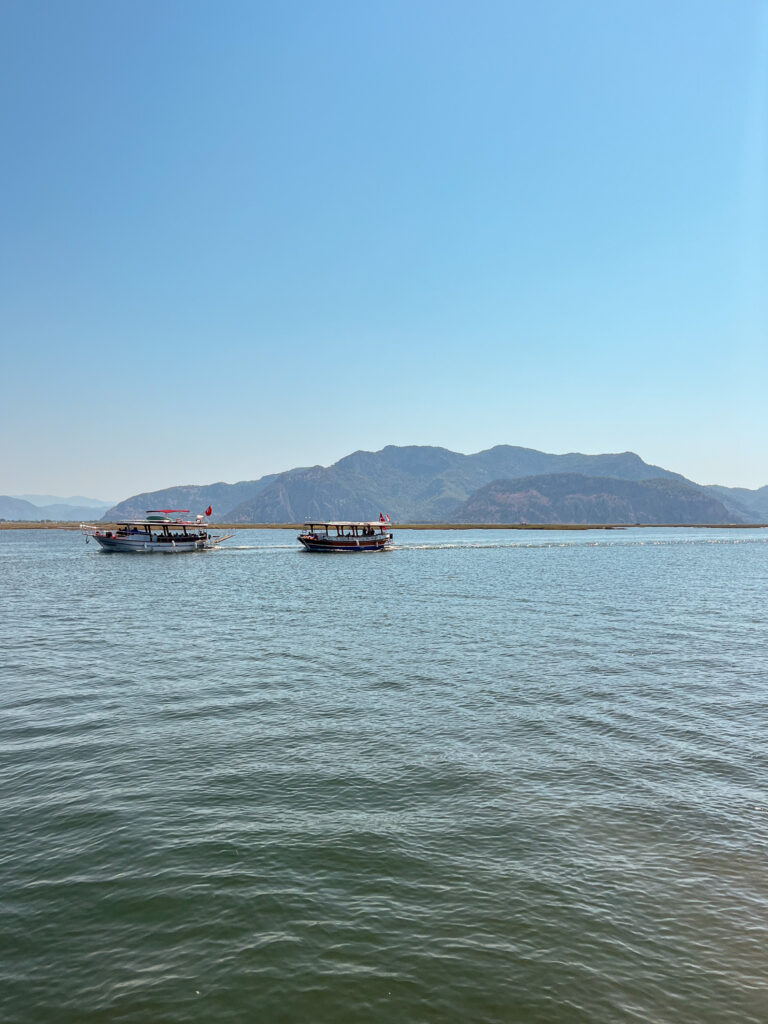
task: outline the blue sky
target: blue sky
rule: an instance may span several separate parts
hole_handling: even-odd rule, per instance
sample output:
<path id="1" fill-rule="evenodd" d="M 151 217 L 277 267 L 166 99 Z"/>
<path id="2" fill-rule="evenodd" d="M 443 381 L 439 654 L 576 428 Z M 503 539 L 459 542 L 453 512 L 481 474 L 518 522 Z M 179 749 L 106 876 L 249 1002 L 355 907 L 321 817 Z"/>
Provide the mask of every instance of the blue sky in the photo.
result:
<path id="1" fill-rule="evenodd" d="M 768 484 L 768 4 L 761 0 L 687 0 L 379 3 L 9 2 L 0 3 L 0 334 L 2 338 L 0 492 L 86 493 L 111 498 L 178 483 L 247 479 L 299 465 L 328 464 L 352 450 L 410 443 L 436 444 L 467 452 L 506 442 L 555 451 L 631 451 L 703 483 Z"/>

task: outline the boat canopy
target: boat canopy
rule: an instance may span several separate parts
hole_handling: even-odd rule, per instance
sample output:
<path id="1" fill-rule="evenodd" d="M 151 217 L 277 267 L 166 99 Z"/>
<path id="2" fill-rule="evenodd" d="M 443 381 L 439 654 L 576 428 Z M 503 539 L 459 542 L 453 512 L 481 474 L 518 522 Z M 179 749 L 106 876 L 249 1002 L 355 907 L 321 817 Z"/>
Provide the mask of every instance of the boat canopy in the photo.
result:
<path id="1" fill-rule="evenodd" d="M 162 518 L 163 519 L 150 517 L 143 519 L 115 520 L 116 525 L 123 526 L 148 526 L 156 528 L 166 526 L 190 526 L 194 527 L 205 526 L 203 523 L 189 520 Z"/>
<path id="2" fill-rule="evenodd" d="M 391 524 L 377 520 L 365 521 L 336 521 L 314 520 L 304 522 L 304 527 L 311 528 L 316 526 L 329 527 L 364 527 L 368 526 L 373 527 L 385 527 Z"/>

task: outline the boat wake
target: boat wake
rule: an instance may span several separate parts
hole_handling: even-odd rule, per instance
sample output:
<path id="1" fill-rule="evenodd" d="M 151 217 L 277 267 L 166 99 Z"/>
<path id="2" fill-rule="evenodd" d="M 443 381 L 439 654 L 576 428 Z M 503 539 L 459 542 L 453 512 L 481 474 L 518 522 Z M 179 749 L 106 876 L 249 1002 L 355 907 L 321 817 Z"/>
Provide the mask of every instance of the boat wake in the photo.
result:
<path id="1" fill-rule="evenodd" d="M 228 544 L 223 544 L 215 549 L 221 551 L 258 551 L 262 553 L 267 553 L 273 551 L 282 551 L 289 550 L 297 552 L 301 552 L 301 548 L 295 544 L 268 545 L 256 544 L 242 544 L 238 545 Z"/>
<path id="2" fill-rule="evenodd" d="M 615 539 L 551 540 L 478 542 L 404 543 L 396 543 L 393 550 L 402 552 L 424 550 L 434 551 L 447 550 L 489 550 L 539 548 L 543 549 L 562 548 L 627 547 L 663 547 L 687 545 L 721 545 L 764 544 L 768 543 L 768 536 L 761 537 L 734 537 L 722 538 L 690 537 L 654 539 Z"/>

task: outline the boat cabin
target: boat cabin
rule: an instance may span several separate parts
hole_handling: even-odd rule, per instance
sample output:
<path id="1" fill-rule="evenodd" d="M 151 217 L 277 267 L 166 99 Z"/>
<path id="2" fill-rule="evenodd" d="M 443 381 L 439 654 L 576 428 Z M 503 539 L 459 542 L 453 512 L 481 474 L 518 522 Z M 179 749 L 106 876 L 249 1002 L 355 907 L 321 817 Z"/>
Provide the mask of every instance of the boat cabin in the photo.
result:
<path id="1" fill-rule="evenodd" d="M 384 533 L 388 524 L 379 522 L 340 522 L 325 523 L 306 522 L 303 527 L 307 533 L 324 535 L 326 537 L 354 538 L 375 536 L 379 533 Z"/>

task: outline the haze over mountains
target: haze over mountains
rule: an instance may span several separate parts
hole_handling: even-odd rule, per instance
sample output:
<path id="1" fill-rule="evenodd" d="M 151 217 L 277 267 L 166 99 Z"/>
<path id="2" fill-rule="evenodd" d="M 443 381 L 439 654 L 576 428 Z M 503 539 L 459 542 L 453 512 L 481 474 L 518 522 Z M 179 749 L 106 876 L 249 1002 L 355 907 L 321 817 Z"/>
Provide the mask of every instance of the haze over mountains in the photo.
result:
<path id="1" fill-rule="evenodd" d="M 713 523 L 768 522 L 768 486 L 755 490 L 698 485 L 679 474 L 647 463 L 632 452 L 596 455 L 574 453 L 559 455 L 501 444 L 470 456 L 431 446 L 386 447 L 378 452 L 357 451 L 328 467 L 299 468 L 235 484 L 184 485 L 136 495 L 117 504 L 104 515 L 103 521 L 142 516 L 149 508 L 184 508 L 196 513 L 211 505 L 217 522 L 246 523 L 302 522 L 308 519 L 368 519 L 385 510 L 398 522 L 425 522 L 636 523 Z"/>
<path id="2" fill-rule="evenodd" d="M 113 503 L 82 496 L 62 497 L 51 495 L 26 494 L 13 496 L 0 494 L 0 519 L 30 522 L 46 521 L 77 522 L 90 517 L 102 515 Z"/>

